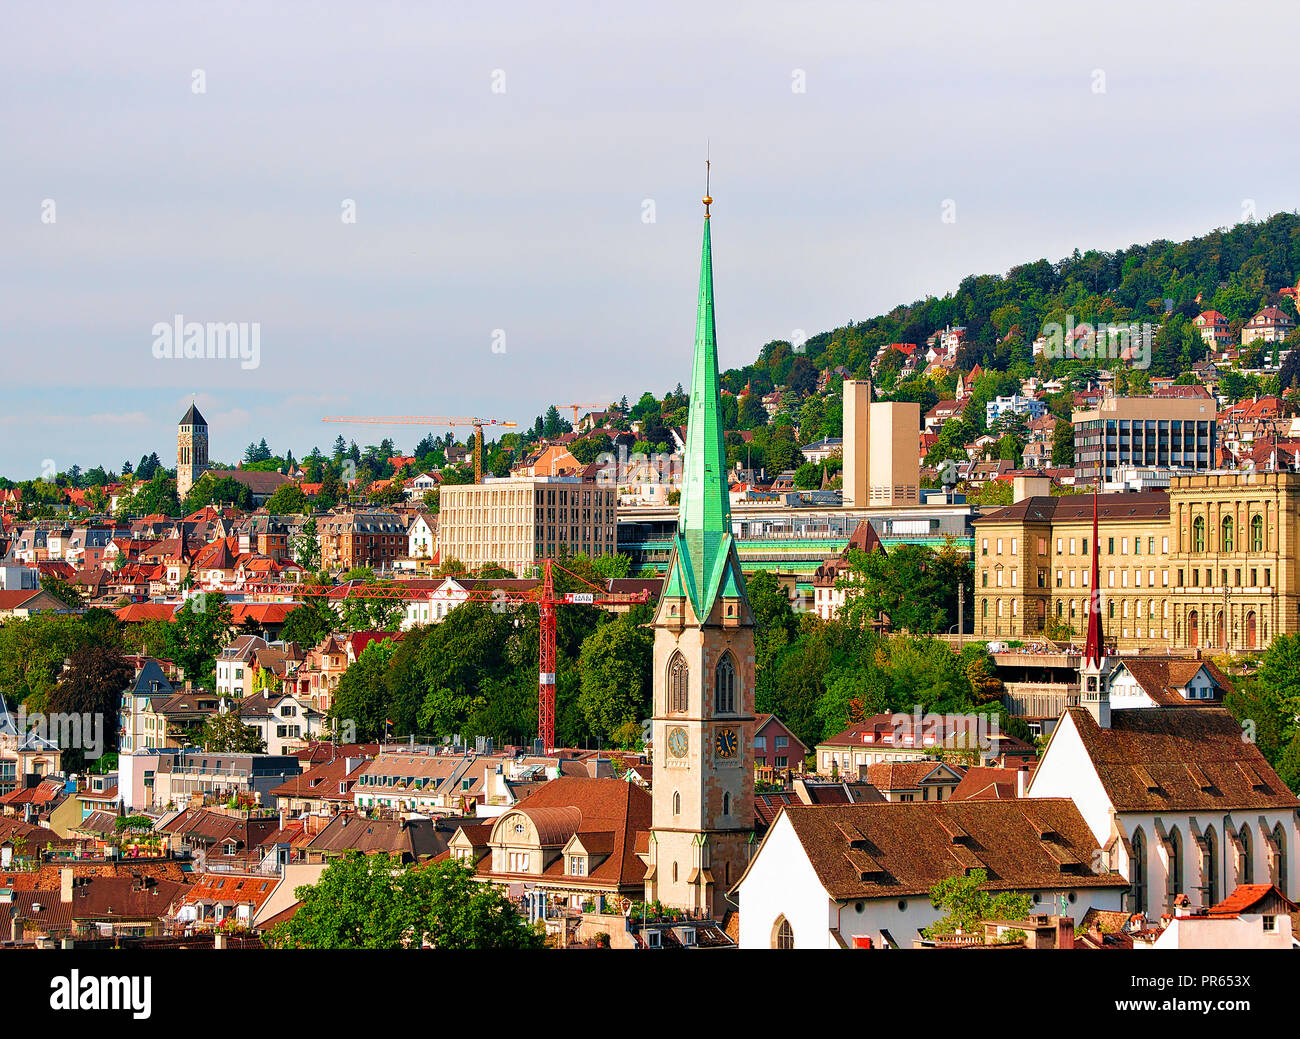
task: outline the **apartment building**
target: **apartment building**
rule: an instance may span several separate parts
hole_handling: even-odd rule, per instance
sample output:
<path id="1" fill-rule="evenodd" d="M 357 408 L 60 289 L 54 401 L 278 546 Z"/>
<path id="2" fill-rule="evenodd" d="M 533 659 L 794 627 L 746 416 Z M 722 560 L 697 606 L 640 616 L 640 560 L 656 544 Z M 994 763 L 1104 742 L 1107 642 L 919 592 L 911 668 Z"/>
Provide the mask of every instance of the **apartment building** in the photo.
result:
<path id="1" fill-rule="evenodd" d="M 843 386 L 843 500 L 845 505 L 863 506 L 916 504 L 919 500 L 919 458 L 918 439 L 921 426 L 920 405 L 915 403 L 872 401 L 871 383 L 846 379 Z"/>
<path id="2" fill-rule="evenodd" d="M 396 513 L 385 509 L 334 513 L 324 517 L 318 523 L 318 539 L 321 551 L 321 567 L 328 570 L 348 569 L 364 566 L 379 568 L 390 567 L 396 559 L 408 553 L 407 523 Z"/>
<path id="3" fill-rule="evenodd" d="M 446 486 L 441 489 L 437 536 L 438 551 L 443 562 L 453 558 L 472 568 L 493 562 L 518 573 L 532 566 L 537 559 L 585 553 L 592 557 L 617 551 L 617 488 L 584 481 L 573 477 L 526 477 L 486 480 L 480 484 Z"/>
<path id="4" fill-rule="evenodd" d="M 1118 467 L 1155 467 L 1192 470 L 1210 470 L 1216 465 L 1217 431 L 1215 402 L 1207 397 L 1110 397 L 1102 399 L 1095 408 L 1074 411 L 1072 418 L 1075 447 L 1075 482 L 1094 482 L 1099 478 L 1109 481 Z"/>
<path id="5" fill-rule="evenodd" d="M 1295 558 L 1300 529 L 1300 473 L 1218 471 L 1175 475 L 1168 490 L 1098 496 L 1101 597 L 1106 632 L 1120 652 L 1154 648 L 1248 651 L 1265 648 L 1275 635 L 1300 630 L 1300 579 Z M 975 633 L 986 638 L 1080 637 L 1085 629 L 1091 562 L 1092 495 L 1054 497 L 1033 496 L 975 519 Z"/>

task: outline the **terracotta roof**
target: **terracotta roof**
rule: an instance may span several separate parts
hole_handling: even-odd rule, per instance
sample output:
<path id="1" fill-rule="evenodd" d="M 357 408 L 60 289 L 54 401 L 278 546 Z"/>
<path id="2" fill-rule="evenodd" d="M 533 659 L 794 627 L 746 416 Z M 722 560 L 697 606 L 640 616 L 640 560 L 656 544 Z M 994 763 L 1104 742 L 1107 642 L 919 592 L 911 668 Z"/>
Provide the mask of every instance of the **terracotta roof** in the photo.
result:
<path id="1" fill-rule="evenodd" d="M 937 882 L 978 867 L 988 871 L 983 891 L 1127 888 L 1127 881 L 1117 874 L 1097 874 L 1090 867 L 1098 843 L 1074 803 L 1066 799 L 878 803 L 823 807 L 789 806 L 784 812 L 826 891 L 836 900 L 925 896 Z"/>
<path id="2" fill-rule="evenodd" d="M 1017 795 L 1017 770 L 982 766 L 973 766 L 968 769 L 952 795 L 952 800 L 997 800 L 1014 799 Z"/>
<path id="3" fill-rule="evenodd" d="M 1161 706 L 1214 706 L 1224 693 L 1233 690 L 1232 683 L 1218 668 L 1208 661 L 1149 656 L 1122 657 L 1119 662 L 1134 678 L 1149 697 Z M 1203 669 L 1221 690 L 1215 700 L 1190 701 L 1180 692 Z"/>
<path id="4" fill-rule="evenodd" d="M 946 784 L 960 778 L 962 771 L 960 767 L 950 766 L 938 761 L 912 761 L 880 762 L 869 765 L 867 779 L 870 784 L 881 790 L 908 789 L 918 789 L 927 779 Z"/>
<path id="5" fill-rule="evenodd" d="M 1284 896 L 1272 883 L 1240 885 L 1222 901 L 1207 911 L 1210 916 L 1234 916 L 1248 911 L 1271 895 L 1282 902 L 1288 912 L 1295 912 L 1299 907 Z"/>
<path id="6" fill-rule="evenodd" d="M 1163 707 L 1112 711 L 1110 728 L 1102 729 L 1085 708 L 1066 708 L 1113 806 L 1120 812 L 1213 812 L 1300 808 L 1300 800 L 1287 788 L 1254 744 L 1243 739 L 1241 728 L 1229 712 L 1221 708 Z"/>

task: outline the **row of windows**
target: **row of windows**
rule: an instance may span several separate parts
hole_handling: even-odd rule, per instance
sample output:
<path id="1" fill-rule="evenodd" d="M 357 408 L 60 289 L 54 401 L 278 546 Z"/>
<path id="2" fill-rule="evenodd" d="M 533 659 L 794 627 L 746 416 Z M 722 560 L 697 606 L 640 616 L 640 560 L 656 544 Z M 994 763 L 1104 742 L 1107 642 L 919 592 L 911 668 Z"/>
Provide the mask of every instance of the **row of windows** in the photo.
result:
<path id="1" fill-rule="evenodd" d="M 1223 552 L 1236 552 L 1236 540 L 1234 518 L 1229 515 L 1223 517 L 1219 527 L 1219 550 Z M 1257 514 L 1251 518 L 1247 543 L 1249 551 L 1265 551 L 1264 518 Z M 1192 522 L 1191 550 L 1197 552 L 1207 552 L 1207 524 L 1205 516 L 1196 516 Z"/>
<path id="2" fill-rule="evenodd" d="M 1208 825 L 1199 844 L 1200 853 L 1199 872 L 1201 883 L 1193 889 L 1199 891 L 1201 905 L 1212 906 L 1221 901 L 1225 890 L 1220 872 L 1221 855 L 1219 838 L 1214 826 Z M 1149 879 L 1150 852 L 1144 831 L 1140 826 L 1131 837 L 1130 886 L 1131 909 L 1135 912 L 1154 912 L 1155 908 L 1150 902 Z M 1163 910 L 1172 911 L 1174 897 L 1184 892 L 1185 853 L 1183 838 L 1178 827 L 1173 826 L 1164 842 L 1166 855 L 1166 887 Z M 1284 894 L 1288 888 L 1287 835 L 1279 822 L 1268 835 L 1273 855 L 1272 880 Z M 1254 884 L 1253 842 L 1249 825 L 1242 827 L 1235 837 L 1238 852 L 1235 884 Z"/>

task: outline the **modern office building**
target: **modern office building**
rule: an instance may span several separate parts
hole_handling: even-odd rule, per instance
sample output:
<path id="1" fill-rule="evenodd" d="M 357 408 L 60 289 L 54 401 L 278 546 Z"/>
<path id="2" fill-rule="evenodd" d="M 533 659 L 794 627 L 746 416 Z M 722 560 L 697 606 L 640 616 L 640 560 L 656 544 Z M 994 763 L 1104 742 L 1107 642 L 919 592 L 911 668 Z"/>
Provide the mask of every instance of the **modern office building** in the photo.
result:
<path id="1" fill-rule="evenodd" d="M 585 553 L 590 556 L 615 553 L 617 546 L 617 486 L 582 481 L 575 477 L 526 477 L 484 480 L 481 484 L 449 485 L 441 488 L 437 542 L 441 561 L 455 559 L 472 568 L 494 563 L 518 573 L 532 566 L 538 559 Z"/>
<path id="2" fill-rule="evenodd" d="M 1110 397 L 1102 400 L 1096 408 L 1075 411 L 1072 418 L 1074 433 L 1076 483 L 1094 483 L 1097 479 L 1112 480 L 1118 467 L 1166 468 L 1191 471 L 1211 470 L 1216 464 L 1217 436 L 1216 409 L 1214 399 L 1203 397 Z"/>
<path id="3" fill-rule="evenodd" d="M 920 407 L 917 403 L 872 401 L 870 382 L 845 379 L 843 390 L 843 501 L 845 506 L 913 505 L 919 502 L 920 468 Z"/>

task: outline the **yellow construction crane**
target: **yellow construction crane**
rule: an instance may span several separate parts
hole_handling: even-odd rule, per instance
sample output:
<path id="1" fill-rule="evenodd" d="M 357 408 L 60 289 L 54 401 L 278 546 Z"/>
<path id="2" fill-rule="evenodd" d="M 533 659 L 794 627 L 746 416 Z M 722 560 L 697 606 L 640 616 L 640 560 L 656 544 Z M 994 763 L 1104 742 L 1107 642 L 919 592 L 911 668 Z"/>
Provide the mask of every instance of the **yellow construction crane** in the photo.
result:
<path id="1" fill-rule="evenodd" d="M 579 404 L 573 404 L 557 405 L 557 409 L 570 409 L 573 413 L 572 428 L 576 433 L 578 418 L 578 411 L 581 409 L 593 409 L 606 410 L 611 406 L 607 403 Z"/>
<path id="2" fill-rule="evenodd" d="M 321 419 L 326 422 L 396 425 L 418 425 L 432 427 L 472 426 L 475 431 L 474 465 L 475 473 L 475 483 L 482 483 L 482 451 L 484 426 L 517 427 L 517 422 L 470 417 L 387 416 L 382 417 L 368 416 L 332 416 Z"/>

